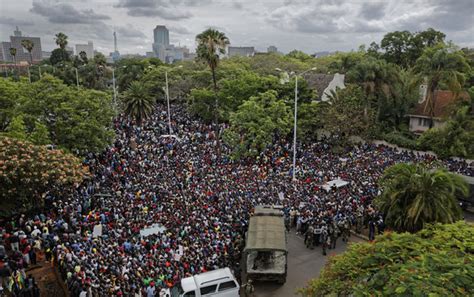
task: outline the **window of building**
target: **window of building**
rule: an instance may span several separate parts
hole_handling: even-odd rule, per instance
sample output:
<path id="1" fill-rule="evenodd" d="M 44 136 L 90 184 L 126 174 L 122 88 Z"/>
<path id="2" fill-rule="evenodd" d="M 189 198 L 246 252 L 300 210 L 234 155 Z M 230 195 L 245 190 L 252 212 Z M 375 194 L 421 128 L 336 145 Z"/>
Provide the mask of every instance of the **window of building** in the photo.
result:
<path id="1" fill-rule="evenodd" d="M 418 118 L 418 125 L 421 126 L 423 125 L 423 119 L 422 118 Z"/>
<path id="2" fill-rule="evenodd" d="M 217 288 L 217 285 L 213 285 L 205 287 L 204 287 L 200 289 L 200 291 L 201 295 L 205 295 L 208 294 L 215 293 Z"/>
<path id="3" fill-rule="evenodd" d="M 219 290 L 218 290 L 219 292 L 227 290 L 234 288 L 238 287 L 237 286 L 234 281 L 226 281 L 228 282 L 221 283 L 219 286 Z"/>

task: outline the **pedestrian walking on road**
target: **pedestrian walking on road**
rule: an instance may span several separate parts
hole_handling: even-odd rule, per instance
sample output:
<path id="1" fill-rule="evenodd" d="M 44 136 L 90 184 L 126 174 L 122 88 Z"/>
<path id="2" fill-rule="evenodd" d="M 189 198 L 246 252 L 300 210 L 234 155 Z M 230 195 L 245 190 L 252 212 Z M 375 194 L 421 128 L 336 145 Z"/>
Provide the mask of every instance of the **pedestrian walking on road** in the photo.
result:
<path id="1" fill-rule="evenodd" d="M 244 295 L 245 297 L 249 297 L 253 295 L 254 290 L 255 290 L 251 279 L 250 279 L 246 282 L 248 283 L 243 284 L 242 287 L 244 291 Z"/>

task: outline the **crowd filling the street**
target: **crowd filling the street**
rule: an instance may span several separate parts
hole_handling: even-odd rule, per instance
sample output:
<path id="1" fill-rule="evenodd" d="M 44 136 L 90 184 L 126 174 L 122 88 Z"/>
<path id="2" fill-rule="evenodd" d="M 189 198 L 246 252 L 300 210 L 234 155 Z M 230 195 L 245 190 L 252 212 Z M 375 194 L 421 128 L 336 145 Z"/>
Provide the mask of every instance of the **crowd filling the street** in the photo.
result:
<path id="1" fill-rule="evenodd" d="M 348 242 L 351 230 L 358 232 L 367 229 L 370 241 L 385 229 L 382 216 L 371 202 L 379 194 L 378 181 L 386 168 L 396 163 L 424 163 L 434 167 L 442 166 L 453 172 L 474 177 L 474 167 L 461 160 L 441 160 L 431 155 L 398 150 L 387 146 L 364 143 L 348 146 L 341 152 L 335 153 L 329 141 L 323 139 L 313 143 L 298 143 L 296 181 L 292 180 L 292 142 L 286 139 L 274 139 L 274 143 L 257 156 L 235 160 L 229 157 L 232 150 L 217 138 L 227 125 L 206 124 L 190 116 L 183 105 L 171 105 L 173 137 L 169 135 L 166 106 L 160 104 L 150 118 L 139 127 L 125 117 L 114 121 L 116 136 L 115 143 L 101 154 L 89 154 L 84 161 L 91 173 L 91 177 L 72 191 L 55 190 L 45 196 L 45 206 L 42 212 L 21 215 L 1 223 L 0 257 L 5 264 L 1 268 L 1 284 L 19 296 L 38 296 L 35 280 L 25 272 L 28 266 L 36 264 L 38 253 L 56 264 L 71 296 L 158 296 L 162 290 L 177 285 L 182 278 L 228 266 L 239 280 L 241 272 L 241 256 L 250 214 L 256 205 L 282 205 L 287 231 L 301 234 L 307 247 L 326 256 L 329 249 L 335 248 L 338 240 Z M 328 182 L 337 179 L 348 181 L 346 186 L 327 189 L 322 186 Z M 143 231 L 153 229 L 160 230 L 145 235 Z"/>

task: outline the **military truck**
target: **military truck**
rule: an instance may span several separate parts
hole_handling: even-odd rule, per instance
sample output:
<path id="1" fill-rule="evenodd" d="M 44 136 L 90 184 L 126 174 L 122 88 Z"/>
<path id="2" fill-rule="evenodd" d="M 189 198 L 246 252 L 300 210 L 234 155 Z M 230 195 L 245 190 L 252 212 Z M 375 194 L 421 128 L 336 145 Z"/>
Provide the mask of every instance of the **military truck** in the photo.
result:
<path id="1" fill-rule="evenodd" d="M 287 269 L 287 242 L 283 214 L 281 210 L 276 207 L 266 206 L 256 206 L 254 213 L 250 218 L 249 227 L 246 237 L 246 243 L 243 255 L 243 267 L 248 279 L 256 280 L 275 281 L 281 284 L 286 283 Z"/>

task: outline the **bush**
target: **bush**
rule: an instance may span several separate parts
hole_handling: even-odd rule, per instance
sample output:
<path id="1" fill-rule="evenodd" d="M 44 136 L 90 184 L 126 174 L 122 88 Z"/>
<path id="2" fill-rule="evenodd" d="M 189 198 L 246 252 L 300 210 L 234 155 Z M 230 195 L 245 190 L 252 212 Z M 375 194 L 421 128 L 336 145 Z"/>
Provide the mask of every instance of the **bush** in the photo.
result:
<path id="1" fill-rule="evenodd" d="M 383 140 L 400 147 L 416 150 L 420 148 L 419 147 L 416 140 L 410 137 L 406 134 L 396 131 L 391 131 L 393 132 L 382 134 L 381 136 Z"/>
<path id="2" fill-rule="evenodd" d="M 310 281 L 308 286 L 298 291 L 304 296 L 467 296 L 474 291 L 474 225 L 460 221 L 453 224 L 441 224 L 431 225 L 416 234 L 402 233 L 387 233 L 372 243 L 359 243 L 350 245 L 347 251 L 342 254 L 330 258 L 319 278 Z"/>

